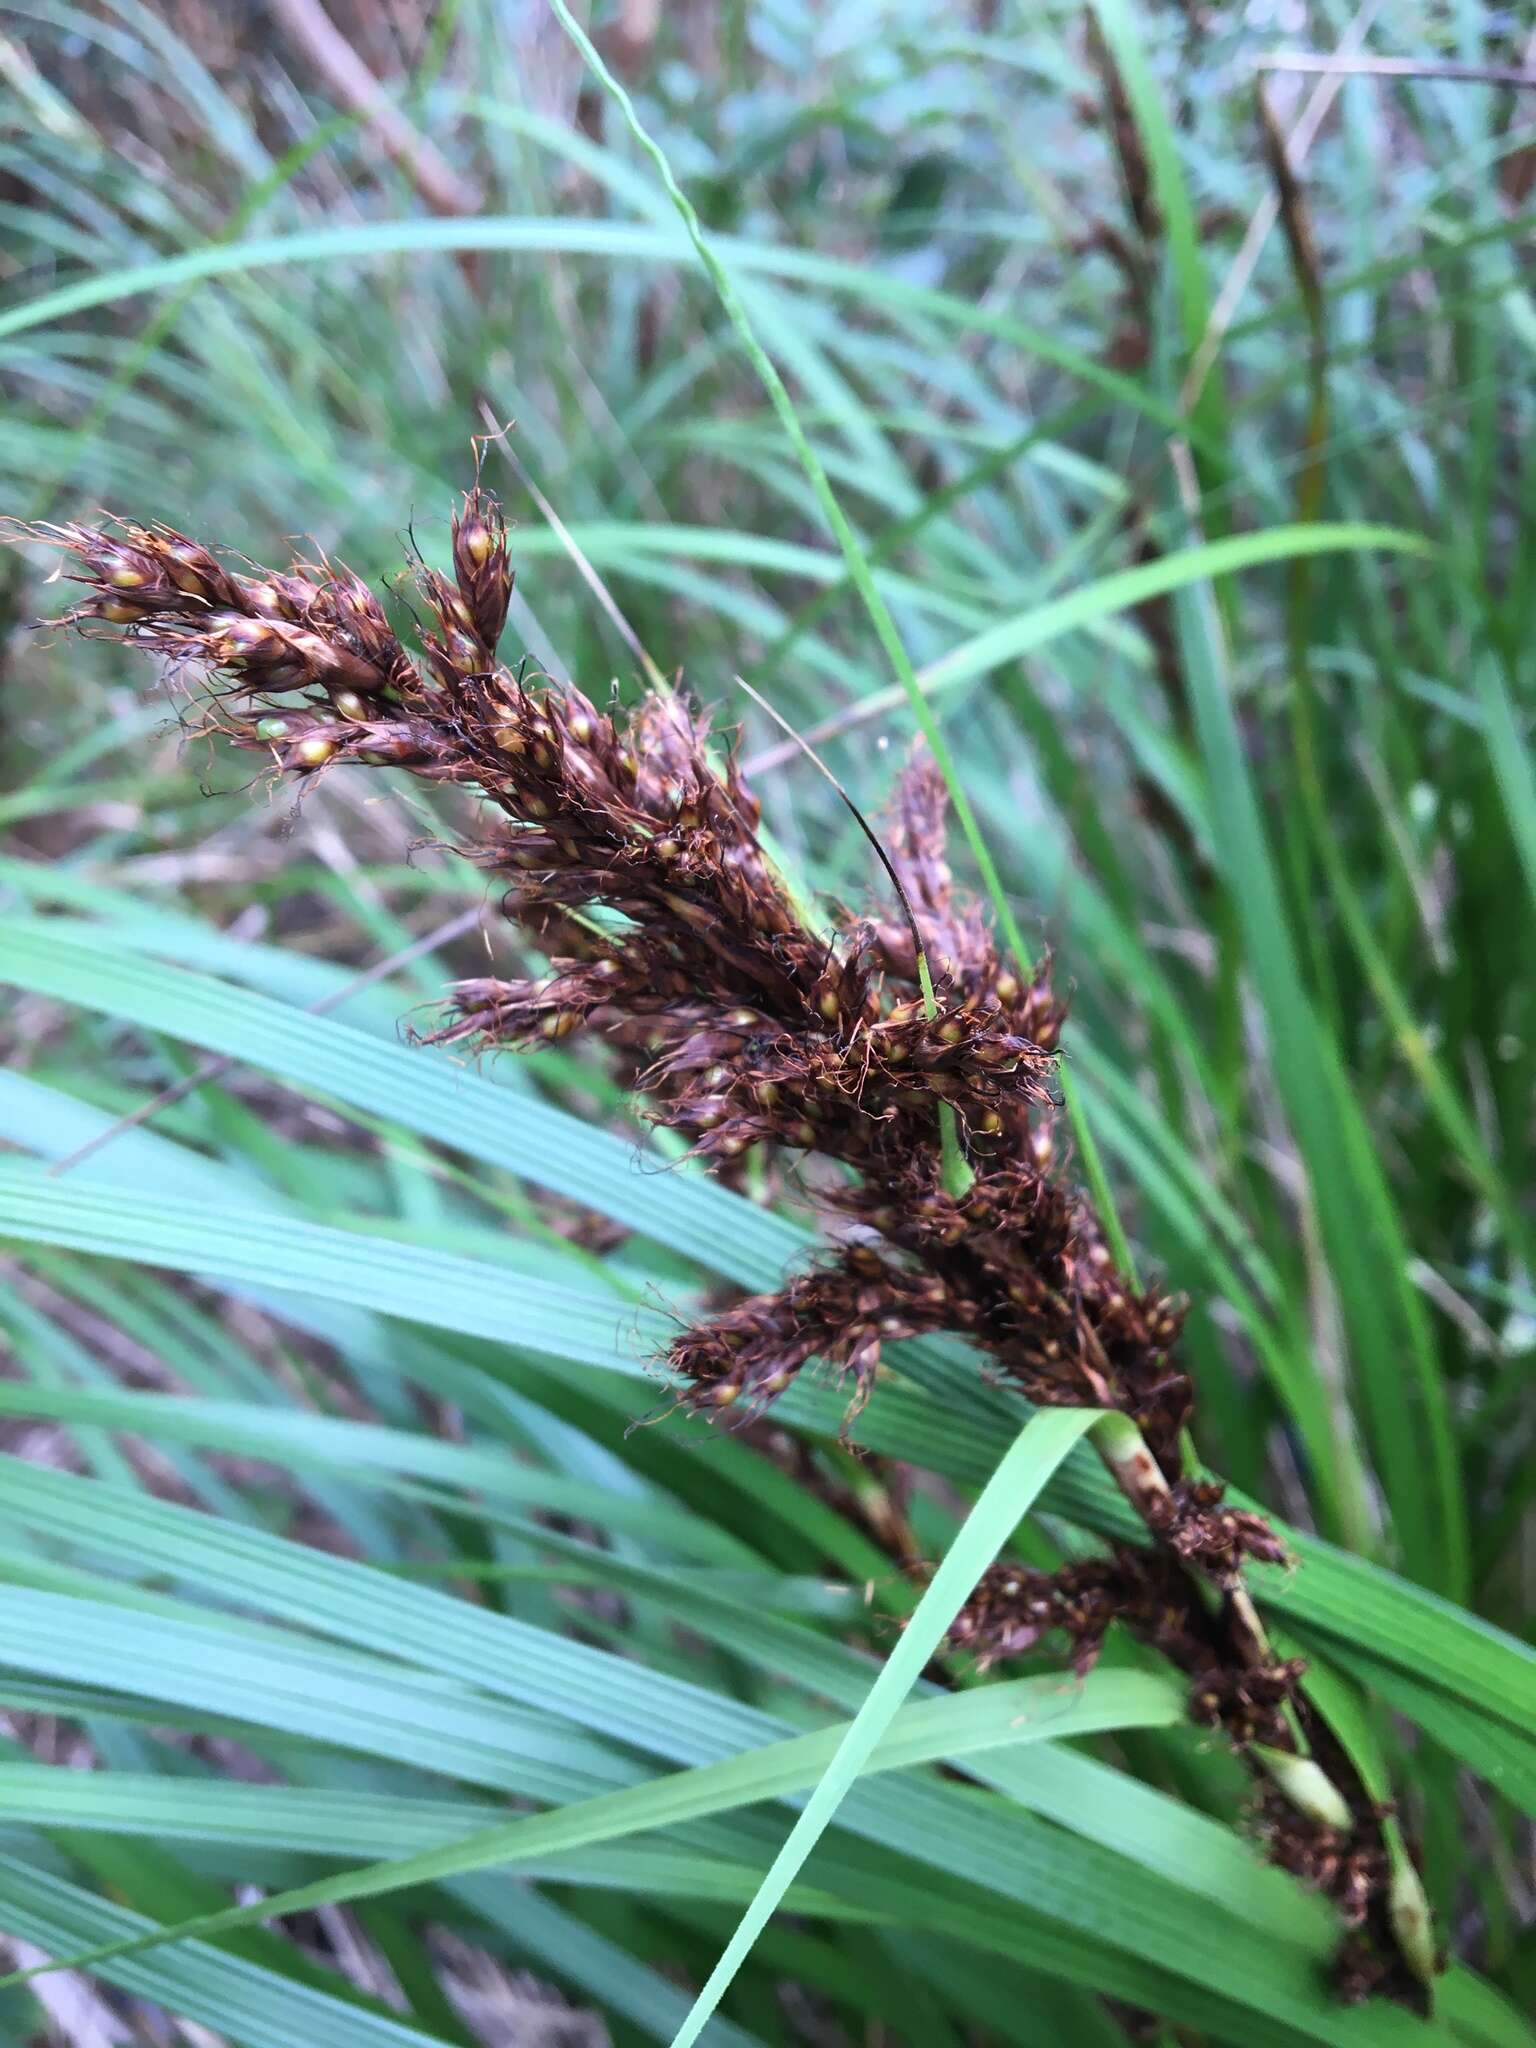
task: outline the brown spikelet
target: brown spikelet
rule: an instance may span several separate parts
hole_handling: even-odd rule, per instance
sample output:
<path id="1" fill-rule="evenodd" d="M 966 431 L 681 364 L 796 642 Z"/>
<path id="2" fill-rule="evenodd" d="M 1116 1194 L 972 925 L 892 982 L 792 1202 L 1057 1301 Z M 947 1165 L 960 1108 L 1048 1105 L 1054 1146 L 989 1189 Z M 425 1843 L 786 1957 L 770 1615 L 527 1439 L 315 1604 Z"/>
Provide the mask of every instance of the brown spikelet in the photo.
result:
<path id="1" fill-rule="evenodd" d="M 477 486 L 465 496 L 464 507 L 453 519 L 452 549 L 455 580 L 466 618 L 488 662 L 495 657 L 506 619 L 514 582 L 509 560 L 506 525 L 499 502 Z"/>

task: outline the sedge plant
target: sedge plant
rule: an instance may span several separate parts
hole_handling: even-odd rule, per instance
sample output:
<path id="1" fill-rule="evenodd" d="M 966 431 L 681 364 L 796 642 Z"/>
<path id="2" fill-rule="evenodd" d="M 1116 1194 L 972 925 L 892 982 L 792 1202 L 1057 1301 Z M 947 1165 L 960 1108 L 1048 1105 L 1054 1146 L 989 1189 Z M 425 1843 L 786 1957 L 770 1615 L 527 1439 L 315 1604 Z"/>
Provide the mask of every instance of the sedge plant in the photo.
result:
<path id="1" fill-rule="evenodd" d="M 886 1344 L 935 1332 L 965 1338 L 990 1378 L 1035 1406 L 1100 1411 L 1093 1440 L 1137 1517 L 1141 1536 L 1047 1571 L 1005 1561 L 987 1571 L 951 1626 L 951 1644 L 987 1665 L 1060 1640 L 1076 1673 L 1091 1669 L 1112 1626 L 1128 1630 L 1183 1675 L 1190 1719 L 1223 1735 L 1255 1776 L 1258 1822 L 1273 1859 L 1328 1894 L 1342 1923 L 1334 1980 L 1346 1999 L 1381 1995 L 1425 2009 L 1435 1969 L 1435 1941 L 1414 1867 L 1391 1817 L 1303 1686 L 1304 1663 L 1275 1653 L 1245 1587 L 1247 1564 L 1284 1562 L 1285 1548 L 1263 1515 L 1231 1503 L 1193 1455 L 1197 1386 L 1178 1348 L 1185 1304 L 1127 1271 L 1094 1201 L 1077 1183 L 1056 1071 L 1067 1015 L 1046 959 L 1027 979 L 1010 965 L 981 909 L 957 888 L 946 857 L 946 783 L 924 749 L 910 757 L 880 835 L 893 898 L 859 912 L 810 912 L 786 883 L 759 830 L 759 808 L 732 753 L 712 740 L 708 715 L 665 686 L 613 708 L 500 655 L 513 581 L 502 509 L 477 482 L 453 520 L 452 576 L 416 567 L 420 636 L 408 647 L 365 581 L 326 560 L 255 571 L 164 525 L 60 525 L 30 530 L 60 548 L 86 593 L 66 617 L 162 656 L 198 702 L 198 723 L 301 783 L 354 766 L 394 767 L 477 798 L 477 825 L 459 850 L 502 890 L 502 911 L 544 967 L 520 979 L 480 977 L 455 984 L 430 1037 L 487 1051 L 598 1035 L 652 1117 L 728 1178 L 774 1158 L 796 1163 L 824 1218 L 824 1244 L 808 1266 L 680 1331 L 660 1363 L 678 1406 L 734 1426 L 752 1422 L 816 1360 L 843 1376 L 852 1407 L 877 1398 Z"/>

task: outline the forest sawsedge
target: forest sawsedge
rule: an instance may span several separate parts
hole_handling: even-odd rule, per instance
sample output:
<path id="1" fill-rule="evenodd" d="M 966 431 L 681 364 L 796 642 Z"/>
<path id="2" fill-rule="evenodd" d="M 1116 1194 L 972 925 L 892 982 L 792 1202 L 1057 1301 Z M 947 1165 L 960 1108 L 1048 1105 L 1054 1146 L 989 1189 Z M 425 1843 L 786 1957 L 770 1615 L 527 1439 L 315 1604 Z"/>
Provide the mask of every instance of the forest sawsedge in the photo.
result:
<path id="1" fill-rule="evenodd" d="M 477 485 L 453 520 L 453 580 L 418 564 L 415 591 L 430 620 L 409 652 L 370 587 L 323 560 L 250 575 L 169 527 L 62 525 L 23 530 L 63 549 L 90 591 L 65 619 L 114 630 L 202 681 L 202 725 L 303 779 L 347 762 L 393 766 L 477 793 L 491 814 L 465 856 L 505 883 L 504 912 L 550 963 L 538 977 L 461 981 L 433 1038 L 497 1048 L 595 1030 L 615 1046 L 653 1116 L 727 1169 L 757 1148 L 818 1155 L 849 1171 L 819 1191 L 837 1231 L 812 1268 L 683 1332 L 666 1361 L 690 1408 L 756 1413 L 816 1357 L 850 1377 L 855 1402 L 869 1398 L 885 1342 L 933 1331 L 965 1335 L 1001 1381 L 1037 1404 L 1104 1409 L 1123 1432 L 1099 1445 L 1146 1529 L 1148 1544 L 1043 1572 L 994 1567 L 955 1622 L 951 1640 L 991 1662 L 1059 1633 L 1084 1671 L 1118 1619 L 1187 1674 L 1192 1719 L 1225 1732 L 1261 1783 L 1261 1825 L 1276 1861 L 1329 1894 L 1345 1926 L 1335 1971 L 1342 1996 L 1386 1995 L 1423 2008 L 1436 1962 L 1427 1914 L 1412 1864 L 1389 1855 L 1380 1809 L 1298 1687 L 1303 1664 L 1274 1655 L 1241 1581 L 1245 1558 L 1279 1561 L 1284 1551 L 1262 1516 L 1225 1506 L 1222 1487 L 1187 1464 L 1194 1386 L 1176 1358 L 1182 1304 L 1118 1272 L 1096 1214 L 1056 1158 L 1054 1065 L 1066 1015 L 1045 965 L 1026 983 L 1006 964 L 979 909 L 956 891 L 945 857 L 945 787 L 924 754 L 907 765 L 886 838 L 913 920 L 840 916 L 829 931 L 810 927 L 758 838 L 759 806 L 700 715 L 674 692 L 649 691 L 630 712 L 603 712 L 578 690 L 497 661 L 513 580 L 501 507 Z M 963 1136 L 972 1169 L 960 1188 L 944 1173 L 944 1113 Z"/>

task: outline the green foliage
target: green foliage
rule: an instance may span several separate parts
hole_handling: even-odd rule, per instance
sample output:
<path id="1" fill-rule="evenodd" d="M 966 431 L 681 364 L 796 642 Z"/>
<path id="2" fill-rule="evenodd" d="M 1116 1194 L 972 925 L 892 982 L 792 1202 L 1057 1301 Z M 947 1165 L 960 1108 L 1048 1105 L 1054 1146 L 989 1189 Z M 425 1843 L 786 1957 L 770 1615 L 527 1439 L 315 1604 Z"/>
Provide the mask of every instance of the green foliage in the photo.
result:
<path id="1" fill-rule="evenodd" d="M 1453 1957 L 1431 2022 L 1329 1996 L 1330 1912 L 1260 1857 L 1237 1779 L 1128 1645 L 1094 1672 L 905 1689 L 932 1649 L 878 1534 L 893 1513 L 960 1578 L 1019 1519 L 971 1503 L 1012 1456 L 1044 1483 L 1017 1550 L 1045 1562 L 1135 1527 L 1085 1446 L 1055 1461 L 956 1343 L 908 1343 L 848 1434 L 835 1387 L 797 1385 L 775 1413 L 783 1438 L 685 1424 L 644 1372 L 671 1322 L 721 1286 L 768 1287 L 814 1233 L 796 1190 L 727 1192 L 637 1124 L 597 1057 L 554 1049 L 479 1072 L 398 1039 L 399 1020 L 485 956 L 480 937 L 451 939 L 362 990 L 354 976 L 479 900 L 473 871 L 416 843 L 462 837 L 462 805 L 323 778 L 295 816 L 169 728 L 115 651 L 18 631 L 6 649 L 0 944 L 10 1071 L 0 1075 L 0 1342 L 0 1707 L 60 1730 L 59 1763 L 0 1753 L 0 1928 L 242 2044 L 465 2041 L 441 1939 L 556 1984 L 624 2041 L 672 2041 L 747 1909 L 705 2044 L 827 2039 L 1115 2041 L 1103 1993 L 1230 2044 L 1524 2043 L 1536 1965 L 1516 1871 L 1536 1803 L 1536 1658 L 1528 1647 L 1536 994 L 1526 936 L 1536 881 L 1528 296 L 1517 264 L 1530 111 L 1477 84 L 1351 81 L 1302 172 L 1321 281 L 1322 364 L 1283 232 L 1270 234 L 1191 409 L 1189 387 L 1248 218 L 1270 192 L 1250 98 L 1257 32 L 1174 5 L 1100 6 L 1155 210 L 1144 242 L 1131 223 L 1078 9 L 1006 7 L 982 30 L 939 5 L 721 9 L 706 41 L 670 18 L 639 58 L 595 28 L 723 268 L 734 325 L 647 156 L 583 70 L 557 22 L 463 0 L 408 54 L 394 96 L 481 199 L 472 216 L 435 219 L 376 133 L 303 67 L 195 48 L 170 9 L 38 4 L 7 49 L 0 505 L 20 516 L 86 517 L 101 502 L 270 557 L 296 529 L 371 576 L 396 561 L 402 522 L 437 561 L 473 432 L 515 417 L 511 450 L 570 532 L 549 529 L 492 442 L 486 472 L 522 517 L 514 631 L 546 667 L 630 692 L 639 666 L 581 571 L 601 579 L 650 658 L 742 725 L 777 842 L 801 886 L 864 902 L 879 879 L 832 794 L 730 684 L 738 670 L 819 748 L 875 820 L 916 715 L 935 719 L 1006 911 L 1074 984 L 1073 1104 L 1142 1266 L 1190 1290 L 1202 1457 L 1285 1526 L 1297 1566 L 1253 1573 L 1265 1621 L 1312 1664 L 1319 1705 L 1398 1805 Z M 1471 6 L 1377 24 L 1381 50 L 1477 58 L 1495 34 Z M 208 1054 L 227 1061 L 136 1129 L 115 1127 Z M 740 343 L 766 348 L 804 442 L 797 452 Z M 0 1989 L 0 2036 L 37 2032 L 36 1984 Z M 17 622 L 49 602 L 21 565 L 5 588 Z M 852 1446 L 906 1462 L 901 1496 Z"/>

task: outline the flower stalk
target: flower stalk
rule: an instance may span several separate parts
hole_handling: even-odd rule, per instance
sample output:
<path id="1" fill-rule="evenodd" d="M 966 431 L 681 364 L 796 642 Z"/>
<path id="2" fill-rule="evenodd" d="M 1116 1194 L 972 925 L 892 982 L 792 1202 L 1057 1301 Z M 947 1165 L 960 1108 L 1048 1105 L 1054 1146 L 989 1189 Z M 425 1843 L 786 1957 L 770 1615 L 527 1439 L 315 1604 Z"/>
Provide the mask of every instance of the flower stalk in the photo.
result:
<path id="1" fill-rule="evenodd" d="M 548 965 L 522 978 L 475 977 L 454 986 L 433 1040 L 500 1048 L 595 1032 L 616 1050 L 652 1116 L 722 1172 L 780 1155 L 828 1163 L 815 1182 L 831 1228 L 816 1264 L 680 1333 L 665 1359 L 682 1405 L 753 1417 L 817 1359 L 844 1377 L 853 1407 L 870 1398 L 889 1342 L 939 1331 L 965 1336 L 999 1380 L 1037 1405 L 1101 1409 L 1091 1437 L 1148 1539 L 1047 1573 L 995 1565 L 957 1618 L 951 1641 L 989 1663 L 1061 1637 L 1077 1670 L 1091 1666 L 1112 1623 L 1128 1627 L 1187 1674 L 1192 1719 L 1226 1734 L 1256 1773 L 1275 1859 L 1329 1891 L 1350 1931 L 1343 1989 L 1423 2001 L 1429 1926 L 1411 1860 L 1297 1687 L 1304 1664 L 1274 1654 L 1242 1578 L 1246 1562 L 1284 1559 L 1274 1531 L 1188 1462 L 1194 1389 L 1176 1351 L 1187 1304 L 1135 1279 L 1113 1233 L 1058 1157 L 1056 1062 L 1066 1015 L 1045 961 L 1025 976 L 1008 964 L 978 906 L 956 889 L 946 858 L 946 785 L 925 751 L 909 761 L 878 849 L 901 909 L 811 924 L 763 846 L 757 802 L 702 716 L 674 692 L 651 690 L 626 714 L 498 658 L 513 580 L 501 508 L 477 485 L 452 521 L 452 577 L 418 565 L 419 645 L 403 644 L 374 593 L 348 570 L 323 561 L 252 573 L 167 527 L 62 525 L 24 531 L 60 548 L 85 593 L 66 618 L 157 653 L 199 688 L 203 725 L 302 782 L 346 764 L 395 766 L 478 797 L 482 820 L 462 852 L 502 887 L 504 913 Z"/>

